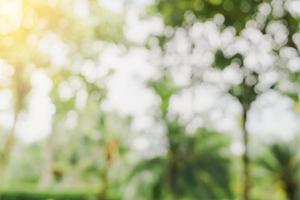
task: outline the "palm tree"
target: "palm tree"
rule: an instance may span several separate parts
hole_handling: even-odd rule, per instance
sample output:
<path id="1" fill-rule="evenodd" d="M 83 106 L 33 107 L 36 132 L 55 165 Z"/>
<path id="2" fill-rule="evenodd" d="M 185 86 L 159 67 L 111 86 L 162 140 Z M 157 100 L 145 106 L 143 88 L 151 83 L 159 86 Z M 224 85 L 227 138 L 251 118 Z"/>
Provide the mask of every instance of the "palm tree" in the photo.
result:
<path id="1" fill-rule="evenodd" d="M 151 172 L 156 178 L 146 186 L 149 191 L 147 191 L 150 199 L 164 199 L 168 197 L 175 200 L 184 198 L 199 199 L 218 199 L 229 198 L 231 197 L 230 186 L 230 176 L 229 169 L 230 163 L 228 158 L 222 154 L 226 148 L 228 143 L 224 135 L 204 129 L 200 129 L 195 132 L 194 135 L 185 135 L 182 128 L 175 123 L 169 128 L 172 130 L 172 134 L 182 134 L 177 139 L 173 140 L 174 138 L 170 139 L 170 148 L 167 156 L 155 158 L 142 162 L 135 167 L 130 177 L 132 178 L 142 174 L 142 172 Z"/>
<path id="2" fill-rule="evenodd" d="M 191 133 L 187 131 L 186 127 L 180 124 L 177 118 L 171 118 L 167 116 L 169 104 L 169 100 L 176 90 L 172 82 L 169 78 L 164 77 L 151 85 L 161 99 L 161 120 L 166 127 L 166 134 L 168 142 L 168 150 L 167 155 L 143 161 L 135 167 L 130 175 L 131 179 L 148 171 L 155 177 L 145 186 L 146 191 L 142 188 L 144 184 L 139 184 L 140 188 L 139 191 L 144 191 L 143 198 L 148 194 L 148 199 L 173 199 L 173 200 L 186 198 L 191 199 L 222 199 L 231 197 L 230 186 L 230 175 L 229 170 L 230 162 L 225 153 L 228 143 L 227 138 L 223 135 L 211 130 L 203 129 L 199 129 Z"/>
<path id="3" fill-rule="evenodd" d="M 285 143 L 278 143 L 270 146 L 268 153 L 265 157 L 259 160 L 260 165 L 266 170 L 270 173 L 275 182 L 279 182 L 283 190 L 285 193 L 288 200 L 295 200 L 300 198 L 299 189 L 300 183 L 299 185 L 300 162 L 298 153 L 297 149 L 293 145 Z"/>

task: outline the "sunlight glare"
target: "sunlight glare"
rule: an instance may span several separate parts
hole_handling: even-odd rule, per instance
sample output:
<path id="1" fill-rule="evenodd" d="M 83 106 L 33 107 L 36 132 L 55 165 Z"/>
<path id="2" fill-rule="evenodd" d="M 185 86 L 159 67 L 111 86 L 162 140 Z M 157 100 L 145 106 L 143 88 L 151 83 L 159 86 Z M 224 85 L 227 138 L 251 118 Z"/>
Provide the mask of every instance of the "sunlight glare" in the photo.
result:
<path id="1" fill-rule="evenodd" d="M 22 16 L 22 1 L 20 0 L 9 0 L 11 1 L 4 0 L 0 0 L 0 33 L 3 34 L 9 33 L 11 31 L 18 29 L 18 28 L 20 25 L 21 20 Z"/>

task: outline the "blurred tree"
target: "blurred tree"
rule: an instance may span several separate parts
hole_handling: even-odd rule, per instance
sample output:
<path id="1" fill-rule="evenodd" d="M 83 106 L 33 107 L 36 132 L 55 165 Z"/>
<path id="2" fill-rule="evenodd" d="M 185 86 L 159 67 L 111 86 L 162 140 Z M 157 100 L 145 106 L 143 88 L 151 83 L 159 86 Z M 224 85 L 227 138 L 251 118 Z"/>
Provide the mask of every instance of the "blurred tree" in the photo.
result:
<path id="1" fill-rule="evenodd" d="M 14 72 L 10 84 L 3 86 L 12 90 L 14 102 L 14 119 L 10 132 L 7 136 L 3 147 L 0 151 L 0 183 L 3 183 L 6 168 L 9 158 L 14 147 L 16 130 L 19 114 L 26 108 L 26 98 L 30 89 L 29 80 L 32 72 L 37 68 L 51 66 L 51 68 L 46 68 L 51 76 L 56 73 L 56 70 L 60 68 L 67 68 L 69 72 L 74 73 L 73 64 L 72 60 L 79 56 L 86 59 L 91 59 L 99 54 L 94 52 L 89 48 L 94 45 L 99 40 L 115 41 L 120 39 L 122 19 L 117 15 L 102 9 L 97 1 L 80 1 L 85 5 L 81 5 L 80 9 L 86 8 L 86 12 L 80 12 L 75 8 L 79 1 L 69 0 L 61 2 L 57 1 L 46 1 L 26 0 L 24 1 L 0 2 L 5 11 L 6 6 L 17 9 L 12 13 L 8 13 L 9 17 L 13 18 L 18 23 L 10 25 L 9 23 L 1 32 L 1 40 L 0 38 L 1 49 L 0 58 L 8 65 L 12 67 Z M 64 63 L 57 63 L 50 47 L 43 50 L 43 42 L 50 44 L 52 40 L 46 41 L 49 34 L 68 47 L 68 52 L 66 56 L 68 61 Z M 0 19 L 5 20 L 5 16 Z M 60 52 L 53 52 L 57 54 Z"/>
<path id="2" fill-rule="evenodd" d="M 218 22 L 214 21 L 221 30 L 228 28 L 233 29 L 236 38 L 241 38 L 246 37 L 246 43 L 251 44 L 251 39 L 247 35 L 250 29 L 258 35 L 260 34 L 271 39 L 270 45 L 271 47 L 270 55 L 275 57 L 276 62 L 270 68 L 264 68 L 258 61 L 255 66 L 249 67 L 251 58 L 247 56 L 248 52 L 247 47 L 240 48 L 239 51 L 235 46 L 234 55 L 229 55 L 229 50 L 224 47 L 221 49 L 213 50 L 215 62 L 211 66 L 218 70 L 223 71 L 233 63 L 238 64 L 242 72 L 242 81 L 237 85 L 233 85 L 229 87 L 228 92 L 239 101 L 242 107 L 242 122 L 241 127 L 243 134 L 244 153 L 242 157 L 244 182 L 243 195 L 243 199 L 247 200 L 251 199 L 250 193 L 251 181 L 251 176 L 249 148 L 249 135 L 246 127 L 248 111 L 258 95 L 275 88 L 281 92 L 286 93 L 281 85 L 285 76 L 294 78 L 289 84 L 293 85 L 293 89 L 289 88 L 288 91 L 298 96 L 299 91 L 299 87 L 295 81 L 298 73 L 288 68 L 288 63 L 283 56 L 284 52 L 288 49 L 292 52 L 296 52 L 295 55 L 299 56 L 299 41 L 297 41 L 300 21 L 295 6 L 291 2 L 283 0 L 279 1 L 247 0 L 193 0 L 189 1 L 171 0 L 157 0 L 152 10 L 161 14 L 167 27 L 172 27 L 170 34 L 159 37 L 163 49 L 166 49 L 168 42 L 176 37 L 176 30 L 184 29 L 191 32 L 187 34 L 191 37 L 192 33 L 191 26 L 200 22 L 212 21 L 218 17 Z M 262 89 L 263 75 L 273 71 L 280 76 L 271 84 Z M 281 30 L 284 36 L 282 41 L 276 35 Z M 189 52 L 197 49 L 196 44 L 191 44 Z M 271 27 L 277 25 L 276 31 Z M 215 38 L 217 44 L 220 38 Z M 205 82 L 201 76 L 201 83 Z M 247 60 L 248 63 L 243 62 Z"/>
<path id="3" fill-rule="evenodd" d="M 202 20 L 206 20 L 213 17 L 218 13 L 222 14 L 225 18 L 225 26 L 234 26 L 238 30 L 242 30 L 247 22 L 248 20 L 252 19 L 253 15 L 257 12 L 258 6 L 264 0 L 192 0 L 188 1 L 172 0 L 157 0 L 156 8 L 152 9 L 161 13 L 167 25 L 176 26 L 180 26 L 185 23 L 185 18 L 190 12 L 198 19 Z"/>
<path id="4" fill-rule="evenodd" d="M 110 70 L 102 77 L 90 82 L 87 75 L 70 71 L 62 70 L 53 75 L 54 81 L 51 97 L 56 108 L 56 112 L 53 118 L 53 132 L 49 137 L 47 147 L 45 149 L 45 162 L 44 171 L 41 175 L 41 183 L 45 188 L 44 180 L 53 180 L 46 185 L 47 186 L 55 185 L 55 170 L 60 172 L 60 179 L 56 182 L 65 185 L 75 185 L 86 184 L 97 185 L 99 193 L 98 199 L 116 198 L 121 193 L 115 192 L 113 195 L 111 191 L 118 191 L 122 177 L 122 170 L 121 166 L 122 158 L 118 155 L 122 155 L 125 151 L 126 140 L 124 137 L 130 133 L 130 121 L 126 118 L 121 117 L 114 113 L 109 113 L 103 109 L 102 104 L 106 97 L 106 89 L 104 83 L 107 77 L 111 75 Z M 62 87 L 67 87 L 72 91 L 72 95 L 65 99 L 61 91 Z M 87 61 L 90 62 L 93 57 L 89 57 Z M 118 176 L 115 175 L 115 171 L 118 171 Z M 97 60 L 95 56 L 95 65 Z M 49 158 L 52 153 L 53 156 Z"/>
<path id="5" fill-rule="evenodd" d="M 160 120 L 166 127 L 166 133 L 168 145 L 167 154 L 147 160 L 143 161 L 134 168 L 129 178 L 136 178 L 140 176 L 145 172 L 150 172 L 154 178 L 145 184 L 138 183 L 138 188 L 143 200 L 144 199 L 219 199 L 232 198 L 230 186 L 230 162 L 228 158 L 228 141 L 225 135 L 220 134 L 216 132 L 204 129 L 199 129 L 191 133 L 187 131 L 185 126 L 180 125 L 178 119 L 169 116 L 169 102 L 171 97 L 177 90 L 173 82 L 168 77 L 164 77 L 159 80 L 149 83 L 161 100 L 160 105 Z"/>

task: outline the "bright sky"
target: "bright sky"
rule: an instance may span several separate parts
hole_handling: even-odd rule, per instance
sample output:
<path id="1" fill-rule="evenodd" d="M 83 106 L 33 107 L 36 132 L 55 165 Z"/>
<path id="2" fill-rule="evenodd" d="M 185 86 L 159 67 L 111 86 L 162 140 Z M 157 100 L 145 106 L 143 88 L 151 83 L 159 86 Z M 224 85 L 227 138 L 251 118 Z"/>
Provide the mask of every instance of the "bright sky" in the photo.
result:
<path id="1" fill-rule="evenodd" d="M 112 68 L 116 70 L 116 74 L 107 81 L 108 93 L 108 97 L 105 103 L 106 110 L 115 110 L 124 115 L 130 115 L 134 116 L 133 127 L 137 130 L 143 130 L 152 129 L 155 123 L 149 113 L 156 105 L 158 101 L 154 93 L 140 83 L 145 81 L 152 77 L 157 76 L 157 69 L 153 63 L 148 61 L 154 56 L 144 48 L 138 46 L 138 44 L 142 44 L 150 33 L 160 33 L 163 29 L 163 23 L 159 18 L 155 17 L 141 21 L 138 17 L 142 10 L 140 5 L 150 2 L 149 0 L 135 0 L 139 5 L 138 9 L 133 7 L 131 12 L 128 13 L 126 18 L 127 22 L 125 29 L 125 35 L 128 39 L 137 44 L 137 47 L 132 47 L 126 55 L 117 45 L 108 45 L 101 56 L 101 61 L 100 66 L 105 70 Z M 218 90 L 210 86 L 200 86 L 175 96 L 172 100 L 171 105 L 172 111 L 180 114 L 183 120 L 188 121 L 192 119 L 189 125 L 191 129 L 196 128 L 204 123 L 200 118 L 194 117 L 195 112 L 204 113 L 207 111 L 211 111 L 211 120 L 216 128 L 223 131 L 237 133 L 239 132 L 238 117 L 240 113 L 240 107 L 231 98 L 225 97 L 220 98 L 220 94 Z M 288 98 L 284 97 L 273 91 L 271 91 L 259 97 L 253 108 L 249 114 L 249 120 L 247 126 L 252 134 L 255 134 L 257 139 L 267 143 L 271 140 L 290 140 L 294 134 L 300 131 L 299 115 L 293 113 L 293 104 Z M 26 142 L 32 142 L 45 137 L 51 133 L 51 117 L 54 113 L 55 109 L 48 95 L 51 89 L 52 82 L 43 71 L 37 71 L 32 74 L 31 81 L 33 89 L 30 95 L 30 100 L 28 112 L 21 115 L 17 131 L 19 138 Z M 65 55 L 67 50 L 61 42 L 56 36 L 49 33 L 40 45 L 41 50 L 45 50 L 52 57 L 55 64 L 59 65 L 65 62 Z M 5 90 L 0 92 L 0 122 L 1 126 L 9 128 L 12 122 L 11 109 L 11 95 L 9 91 Z M 104 7 L 116 12 L 122 12 L 123 1 L 119 0 L 100 0 Z M 185 83 L 190 72 L 186 69 L 180 69 L 185 71 L 176 74 L 176 79 L 181 84 Z M 247 61 L 250 66 L 257 66 L 259 60 L 255 60 L 256 49 L 253 47 L 253 54 Z M 210 30 L 210 25 L 204 25 L 204 29 L 208 35 L 217 34 L 212 27 Z M 2 67 L 3 72 L 0 72 L 0 81 L 5 79 L 5 73 L 11 73 L 9 70 Z M 231 70 L 226 72 L 229 80 L 233 80 L 234 74 L 234 65 Z M 265 61 L 272 62 L 272 58 L 268 58 L 267 51 L 259 52 L 260 55 L 265 56 Z M 256 33 L 249 29 L 249 35 L 253 34 L 253 38 L 257 37 Z M 184 55 L 184 42 L 180 48 Z M 216 109 L 211 110 L 214 103 L 218 105 Z M 203 56 L 210 57 L 206 52 L 202 52 Z M 240 40 L 236 45 L 244 45 Z M 267 43 L 260 43 L 267 46 L 263 49 L 268 49 Z M 263 42 L 265 38 L 261 38 L 259 42 Z M 240 148 L 235 145 L 236 151 Z M 91 70 L 87 74 L 95 72 Z M 267 65 L 270 63 L 262 63 Z"/>

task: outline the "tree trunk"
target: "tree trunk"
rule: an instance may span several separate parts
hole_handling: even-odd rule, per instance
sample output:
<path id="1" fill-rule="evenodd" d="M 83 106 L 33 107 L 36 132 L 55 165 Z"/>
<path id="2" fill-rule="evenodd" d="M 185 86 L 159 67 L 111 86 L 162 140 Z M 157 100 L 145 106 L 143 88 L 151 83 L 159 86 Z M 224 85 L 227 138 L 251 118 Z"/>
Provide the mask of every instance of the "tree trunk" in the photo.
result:
<path id="1" fill-rule="evenodd" d="M 52 183 L 53 179 L 53 139 L 51 135 L 50 136 L 47 142 L 44 152 L 44 165 L 42 170 L 41 177 L 39 181 L 39 186 L 43 188 L 47 187 L 48 186 Z"/>
<path id="2" fill-rule="evenodd" d="M 242 156 L 243 168 L 243 183 L 244 181 L 243 190 L 243 199 L 246 200 L 250 200 L 251 181 L 251 171 L 250 167 L 249 148 L 249 135 L 246 127 L 247 117 L 247 110 L 245 107 L 243 110 L 243 119 L 242 123 L 243 139 L 244 151 Z"/>
<path id="3" fill-rule="evenodd" d="M 7 137 L 2 150 L 0 150 L 0 187 L 2 187 L 6 169 L 12 151 L 14 147 L 16 131 L 16 127 L 18 122 L 19 115 L 22 109 L 24 98 L 27 92 L 27 86 L 22 77 L 23 72 L 24 68 L 20 65 L 19 67 L 19 65 L 15 67 L 15 72 L 13 78 L 13 91 L 15 92 L 14 101 L 14 118 L 12 127 L 10 132 Z"/>
<path id="4" fill-rule="evenodd" d="M 7 165 L 15 142 L 16 127 L 18 119 L 19 112 L 16 112 L 14 118 L 13 124 L 11 130 L 11 131 L 8 135 L 4 144 L 4 146 L 2 150 L 0 152 L 0 188 L 3 186 L 4 182 L 4 178 Z"/>
<path id="5" fill-rule="evenodd" d="M 292 178 L 294 177 L 290 177 L 285 181 L 284 182 L 284 188 L 286 195 L 287 199 L 290 200 L 295 200 L 299 199 L 298 196 L 298 189 L 299 187 L 297 179 Z M 294 173 L 295 174 L 298 172 Z M 293 171 L 292 169 L 291 171 Z"/>
<path id="6" fill-rule="evenodd" d="M 106 200 L 106 194 L 108 186 L 108 171 L 106 168 L 101 177 L 102 182 L 102 186 L 98 197 L 98 200 Z"/>
<path id="7" fill-rule="evenodd" d="M 109 169 L 110 169 L 117 158 L 118 157 L 119 149 L 117 141 L 114 139 L 110 139 L 106 142 L 105 146 L 105 150 L 106 164 L 105 169 L 102 174 L 101 179 L 102 183 L 102 187 L 100 191 L 100 193 L 98 197 L 98 200 L 106 200 L 107 198 L 106 194 L 109 186 L 109 179 L 108 177 L 109 173 Z"/>

